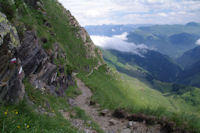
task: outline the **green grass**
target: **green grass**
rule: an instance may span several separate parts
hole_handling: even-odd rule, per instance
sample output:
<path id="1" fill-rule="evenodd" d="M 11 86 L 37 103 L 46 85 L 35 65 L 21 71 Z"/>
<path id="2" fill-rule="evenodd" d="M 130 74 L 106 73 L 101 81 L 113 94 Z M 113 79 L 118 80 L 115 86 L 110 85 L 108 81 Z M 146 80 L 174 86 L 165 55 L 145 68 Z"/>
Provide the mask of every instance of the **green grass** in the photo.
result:
<path id="1" fill-rule="evenodd" d="M 103 133 L 103 132 L 97 124 L 81 109 L 77 107 L 70 107 L 67 103 L 67 99 L 70 97 L 74 97 L 79 94 L 76 88 L 76 86 L 72 87 L 69 87 L 69 89 L 65 91 L 67 97 L 57 97 L 50 95 L 46 93 L 42 93 L 37 89 L 33 88 L 31 84 L 29 83 L 27 79 L 24 81 L 27 94 L 28 97 L 33 104 L 31 104 L 25 100 L 20 103 L 16 105 L 6 105 L 2 104 L 0 110 L 0 132 L 3 133 L 24 133 L 28 132 L 29 133 L 77 133 L 78 131 L 77 127 L 72 127 L 71 123 L 63 117 L 61 113 L 60 114 L 60 110 L 64 110 L 68 112 L 75 112 L 76 116 L 72 117 L 74 119 L 78 119 L 83 120 L 86 127 L 91 128 L 99 133 Z M 41 109 L 41 107 L 45 110 L 43 113 L 39 113 L 35 110 L 39 108 L 40 107 Z M 55 115 L 51 117 L 47 115 L 50 113 L 54 113 Z M 47 102 L 49 105 L 49 107 L 46 106 Z"/>
<path id="2" fill-rule="evenodd" d="M 25 81 L 25 86 L 28 97 L 34 104 L 33 105 L 29 103 L 25 100 L 20 103 L 17 105 L 1 105 L 0 112 L 0 128 L 2 133 L 27 133 L 25 132 L 34 133 L 75 133 L 78 131 L 73 127 L 72 127 L 69 121 L 65 120 L 62 116 L 59 111 L 61 109 L 66 109 L 70 108 L 66 101 L 66 97 L 57 97 L 49 95 L 45 93 L 43 94 L 38 90 L 32 87 L 30 83 L 26 80 Z M 38 108 L 41 107 L 45 109 L 45 111 L 43 114 L 39 113 L 37 113 L 36 109 Z M 48 113 L 53 113 L 56 115 L 52 117 L 48 117 Z M 49 107 L 47 108 L 45 103 L 49 103 Z"/>
<path id="3" fill-rule="evenodd" d="M 164 97 L 163 97 L 162 93 L 155 90 L 149 87 L 149 86 L 142 82 L 137 79 L 130 77 L 124 74 L 121 74 L 122 82 L 127 85 L 128 85 L 126 92 L 126 96 L 127 96 L 133 101 L 135 101 L 138 106 L 145 107 L 153 108 L 164 107 L 168 109 L 168 110 L 172 110 L 173 108 L 169 101 Z"/>
<path id="4" fill-rule="evenodd" d="M 50 117 L 46 115 L 42 115 L 37 113 L 33 111 L 35 109 L 30 107 L 30 106 L 23 102 L 18 105 L 2 106 L 1 105 L 0 114 L 0 128 L 2 133 L 27 133 L 25 132 L 32 133 L 67 133 L 65 132 L 71 133 L 75 133 L 77 132 L 75 128 L 71 127 L 70 123 L 62 118 L 58 116 L 51 118 Z M 5 112 L 7 112 L 7 115 L 5 115 Z M 18 114 L 15 113 L 18 112 Z"/>
<path id="5" fill-rule="evenodd" d="M 137 110 L 137 108 L 135 107 L 142 108 L 147 108 L 154 109 L 159 107 L 163 105 L 167 106 L 169 109 L 173 109 L 170 105 L 169 101 L 164 98 L 161 93 L 152 89 L 143 83 L 136 79 L 123 75 L 115 74 L 117 75 L 111 75 L 106 73 L 105 66 L 101 66 L 99 70 L 100 71 L 94 71 L 94 72 L 91 76 L 87 77 L 85 77 L 83 73 L 78 76 L 90 87 L 94 94 L 93 99 L 97 101 L 103 106 L 103 107 L 112 109 L 119 108 L 130 108 L 133 110 Z"/>
<path id="6" fill-rule="evenodd" d="M 91 116 L 88 116 L 85 111 L 79 108 L 80 107 L 75 107 L 74 110 L 76 112 L 76 116 L 74 118 L 80 119 L 84 121 L 85 126 L 90 127 L 94 130 L 98 132 L 99 133 L 104 133 L 103 130 L 99 127 L 100 126 L 93 121 L 95 120 L 92 120 Z"/>
<path id="7" fill-rule="evenodd" d="M 81 91 L 77 89 L 77 86 L 69 86 L 66 91 L 66 96 L 69 97 L 74 97 L 72 98 L 76 97 L 76 96 L 81 94 Z"/>

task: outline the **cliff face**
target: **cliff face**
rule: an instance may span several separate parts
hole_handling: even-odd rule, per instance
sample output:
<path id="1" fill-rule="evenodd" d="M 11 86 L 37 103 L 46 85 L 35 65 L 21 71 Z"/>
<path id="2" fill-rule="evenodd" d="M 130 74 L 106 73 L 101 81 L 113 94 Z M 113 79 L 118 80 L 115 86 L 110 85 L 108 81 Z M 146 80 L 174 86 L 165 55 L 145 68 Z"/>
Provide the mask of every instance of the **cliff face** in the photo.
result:
<path id="1" fill-rule="evenodd" d="M 39 0 L 25 0 L 21 3 L 16 0 L 7 3 L 15 7 L 16 10 L 13 9 L 8 13 L 6 9 L 2 10 L 7 14 L 0 13 L 0 75 L 0 102 L 5 102 L 16 103 L 23 99 L 25 92 L 23 81 L 26 77 L 33 87 L 56 96 L 65 96 L 64 90 L 66 90 L 70 85 L 74 85 L 74 81 L 71 74 L 73 70 L 72 68 L 76 68 L 75 72 L 79 72 L 77 65 L 73 62 L 78 62 L 78 66 L 83 65 L 85 70 L 92 69 L 90 65 L 91 60 L 94 67 L 95 66 L 103 64 L 103 58 L 100 50 L 95 47 L 86 30 L 80 26 L 76 19 L 71 15 L 70 11 L 66 10 L 57 1 L 56 3 L 58 7 L 62 10 L 63 14 L 68 20 L 68 25 L 66 30 L 70 29 L 74 29 L 72 32 L 75 37 L 71 52 L 70 49 L 71 46 L 67 46 L 59 42 L 63 37 L 58 36 L 56 30 L 57 25 L 52 24 L 51 20 L 55 20 L 55 18 L 51 18 L 52 16 L 45 8 L 45 1 Z M 7 20 L 6 15 L 10 15 L 10 12 L 14 14 L 15 17 L 11 18 L 12 24 Z M 88 60 L 89 62 L 80 64 L 76 59 L 80 59 L 80 57 L 82 62 Z M 34 13 L 40 16 L 31 16 L 30 9 Z M 52 46 L 46 50 L 43 46 L 46 45 Z M 25 17 L 29 17 L 28 21 L 23 19 L 23 15 Z M 36 33 L 41 31 L 45 33 L 41 35 Z M 81 48 L 73 51 L 73 47 L 77 47 Z M 16 29 L 18 29 L 20 40 L 18 34 Z M 73 54 L 71 54 L 65 51 L 69 51 Z M 66 40 L 69 45 L 70 41 Z M 66 46 L 69 49 L 65 50 Z M 70 54 L 72 57 L 67 56 Z M 32 20 L 35 23 L 31 23 Z M 81 54 L 85 56 L 79 55 Z"/>
<path id="2" fill-rule="evenodd" d="M 11 26 L 11 25 L 3 14 L 0 14 L 1 20 L 0 26 L 1 28 L 1 34 L 0 57 L 1 61 L 0 78 L 0 100 L 3 101 L 15 103 L 23 99 L 24 93 L 24 86 L 22 82 L 24 76 L 30 79 L 30 81 L 34 87 L 39 89 L 42 91 L 46 91 L 54 95 L 59 96 L 64 96 L 64 90 L 71 84 L 73 84 L 73 80 L 70 74 L 68 75 L 64 74 L 63 66 L 57 66 L 51 62 L 50 57 L 41 46 L 34 30 L 32 31 L 26 31 L 23 36 L 21 43 L 20 42 L 15 28 Z M 58 77 L 58 73 L 60 73 Z"/>
<path id="3" fill-rule="evenodd" d="M 24 95 L 24 87 L 22 83 L 22 80 L 24 76 L 22 68 L 20 59 L 16 57 L 16 55 L 18 52 L 18 48 L 20 45 L 18 36 L 15 28 L 11 26 L 11 25 L 6 18 L 6 16 L 1 13 L 0 14 L 0 61 L 0 101 L 15 102 L 16 102 L 22 99 Z"/>
<path id="4" fill-rule="evenodd" d="M 63 66 L 57 66 L 52 62 L 50 57 L 54 55 L 48 55 L 45 51 L 41 46 L 37 37 L 36 33 L 33 31 L 26 31 L 24 35 L 24 37 L 21 43 L 21 47 L 19 49 L 18 57 L 20 58 L 22 62 L 22 66 L 25 73 L 25 76 L 29 78 L 32 85 L 36 88 L 41 90 L 42 91 L 46 91 L 54 95 L 59 96 L 63 96 L 64 94 L 64 90 L 71 84 L 73 84 L 73 81 L 71 75 L 65 75 Z M 52 57 L 53 59 L 57 57 Z M 59 76 L 58 74 L 59 71 Z"/>

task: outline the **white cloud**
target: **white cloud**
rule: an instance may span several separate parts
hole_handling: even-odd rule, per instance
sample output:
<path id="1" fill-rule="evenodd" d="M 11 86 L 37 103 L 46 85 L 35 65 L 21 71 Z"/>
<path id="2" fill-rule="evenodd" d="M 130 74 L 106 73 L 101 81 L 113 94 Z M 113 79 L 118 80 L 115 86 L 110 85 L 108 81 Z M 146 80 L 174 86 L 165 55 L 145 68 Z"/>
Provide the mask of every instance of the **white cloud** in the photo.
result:
<path id="1" fill-rule="evenodd" d="M 88 25 L 111 24 L 163 24 L 186 23 L 192 21 L 200 22 L 200 16 L 199 18 L 200 10 L 200 0 L 59 0 L 64 6 L 72 12 L 72 13 L 78 20 L 82 26 Z"/>
<path id="2" fill-rule="evenodd" d="M 113 29 L 112 28 L 112 32 L 115 32 L 117 30 Z"/>
<path id="3" fill-rule="evenodd" d="M 199 38 L 196 42 L 196 45 L 200 45 L 200 40 Z"/>
<path id="4" fill-rule="evenodd" d="M 113 38 L 115 38 L 120 39 L 125 41 L 129 39 L 127 37 L 128 33 L 126 32 L 125 32 L 120 35 L 114 35 Z"/>
<path id="5" fill-rule="evenodd" d="M 121 35 L 109 37 L 105 36 L 91 36 L 92 41 L 93 39 L 94 44 L 104 49 L 111 49 L 123 52 L 128 52 L 140 55 L 141 57 L 142 55 L 142 53 L 147 49 L 149 48 L 147 46 L 143 44 L 137 45 L 133 43 L 131 43 L 124 41 L 128 38 L 124 37 L 128 34 L 126 33 L 124 33 Z"/>
<path id="6" fill-rule="evenodd" d="M 168 15 L 165 13 L 159 13 L 157 14 L 163 17 L 167 17 Z"/>

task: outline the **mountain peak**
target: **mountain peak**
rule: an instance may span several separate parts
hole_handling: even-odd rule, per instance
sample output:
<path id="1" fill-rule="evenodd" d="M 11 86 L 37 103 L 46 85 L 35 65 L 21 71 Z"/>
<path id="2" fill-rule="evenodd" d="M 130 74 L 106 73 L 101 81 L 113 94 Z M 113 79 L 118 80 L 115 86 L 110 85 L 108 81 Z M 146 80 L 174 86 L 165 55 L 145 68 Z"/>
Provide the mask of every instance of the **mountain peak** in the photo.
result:
<path id="1" fill-rule="evenodd" d="M 190 22 L 185 25 L 187 26 L 199 26 L 199 23 L 194 22 Z"/>

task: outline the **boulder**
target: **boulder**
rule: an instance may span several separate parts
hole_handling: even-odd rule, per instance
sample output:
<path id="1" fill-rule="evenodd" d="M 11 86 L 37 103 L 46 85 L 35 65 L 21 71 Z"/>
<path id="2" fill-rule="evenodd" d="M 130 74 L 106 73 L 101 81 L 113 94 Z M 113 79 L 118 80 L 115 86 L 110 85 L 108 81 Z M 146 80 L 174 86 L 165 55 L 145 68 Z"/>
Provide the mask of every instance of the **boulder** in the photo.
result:
<path id="1" fill-rule="evenodd" d="M 127 128 L 128 129 L 124 129 L 120 132 L 123 133 L 131 133 L 131 129 Z"/>
<path id="2" fill-rule="evenodd" d="M 133 121 L 129 121 L 127 125 L 128 128 L 131 128 L 134 124 L 134 122 Z"/>
<path id="3" fill-rule="evenodd" d="M 71 98 L 68 99 L 68 104 L 71 106 L 76 106 L 75 100 Z"/>
<path id="4" fill-rule="evenodd" d="M 107 133 L 117 133 L 112 129 L 108 129 L 109 130 L 105 132 Z"/>
<path id="5" fill-rule="evenodd" d="M 109 115 L 109 112 L 111 112 L 107 109 L 105 109 L 101 111 L 100 114 L 101 116 L 105 116 Z"/>
<path id="6" fill-rule="evenodd" d="M 117 121 L 113 119 L 110 119 L 109 122 L 110 126 L 116 125 L 117 123 Z"/>

